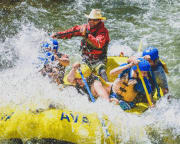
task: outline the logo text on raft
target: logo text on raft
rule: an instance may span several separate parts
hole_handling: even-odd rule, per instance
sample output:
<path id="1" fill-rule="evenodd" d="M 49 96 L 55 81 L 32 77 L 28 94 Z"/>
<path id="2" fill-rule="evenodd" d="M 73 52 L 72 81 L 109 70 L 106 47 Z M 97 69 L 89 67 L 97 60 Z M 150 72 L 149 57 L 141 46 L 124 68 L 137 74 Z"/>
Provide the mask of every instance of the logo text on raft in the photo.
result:
<path id="1" fill-rule="evenodd" d="M 72 122 L 71 121 L 75 123 L 80 122 L 85 123 L 89 123 L 89 121 L 87 117 L 85 116 L 79 116 L 77 113 L 77 115 L 70 113 L 68 114 L 64 112 L 62 112 L 61 116 L 61 120 L 67 120 L 68 122 Z"/>

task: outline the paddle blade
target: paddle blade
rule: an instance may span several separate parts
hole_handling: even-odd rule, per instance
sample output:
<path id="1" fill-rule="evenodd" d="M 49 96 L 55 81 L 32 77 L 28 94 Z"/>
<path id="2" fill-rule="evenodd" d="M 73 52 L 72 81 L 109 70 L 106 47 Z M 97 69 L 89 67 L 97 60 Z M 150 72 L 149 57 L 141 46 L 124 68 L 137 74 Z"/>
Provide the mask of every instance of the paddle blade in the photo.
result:
<path id="1" fill-rule="evenodd" d="M 139 54 L 142 50 L 142 43 L 143 45 L 142 41 L 142 39 L 139 44 L 138 51 Z"/>

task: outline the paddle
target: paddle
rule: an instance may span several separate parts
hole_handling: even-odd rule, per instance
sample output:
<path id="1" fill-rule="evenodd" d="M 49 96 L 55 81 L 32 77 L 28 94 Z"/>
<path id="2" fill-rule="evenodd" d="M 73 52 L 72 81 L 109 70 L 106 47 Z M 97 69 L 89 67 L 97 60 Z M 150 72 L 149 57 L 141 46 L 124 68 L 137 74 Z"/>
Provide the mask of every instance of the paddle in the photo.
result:
<path id="1" fill-rule="evenodd" d="M 91 92 L 89 87 L 85 79 L 83 74 L 82 73 L 81 69 L 78 69 L 79 72 L 84 83 L 89 95 L 92 102 L 95 102 L 95 99 Z"/>
<path id="2" fill-rule="evenodd" d="M 82 79 L 84 83 L 89 95 L 90 95 L 90 98 L 93 103 L 95 102 L 95 99 L 91 92 L 89 87 L 87 83 L 81 70 L 82 69 L 78 69 Z M 113 143 L 109 136 L 111 135 L 109 133 L 107 127 L 105 124 L 104 120 L 103 120 L 100 118 L 99 118 L 101 122 L 103 130 L 104 130 L 106 135 L 105 136 L 106 138 L 110 138 L 108 140 L 110 141 L 107 143 L 112 144 L 113 144 Z"/>
<path id="3" fill-rule="evenodd" d="M 80 30 L 76 30 L 74 31 L 68 32 L 61 34 L 56 33 L 55 35 L 57 35 L 53 37 L 55 38 L 69 34 L 77 32 L 80 32 Z"/>
<path id="4" fill-rule="evenodd" d="M 160 93 L 160 89 L 158 85 L 154 74 L 152 70 L 151 71 L 152 78 L 157 90 L 157 95 L 159 99 L 161 97 Z M 142 39 L 139 44 L 138 51 L 138 53 L 140 53 L 142 49 Z"/>
<path id="5" fill-rule="evenodd" d="M 138 53 L 140 53 L 142 49 L 142 39 L 139 44 L 138 51 Z"/>
<path id="6" fill-rule="evenodd" d="M 146 97 L 150 106 L 152 106 L 152 102 L 149 94 L 145 83 L 144 80 L 144 79 L 138 65 L 137 66 L 137 71 L 138 69 L 140 79 L 143 85 L 144 91 L 145 89 Z"/>
<path id="7" fill-rule="evenodd" d="M 145 89 L 146 97 L 150 106 L 152 106 L 152 102 L 149 94 L 145 83 L 144 80 L 144 79 L 141 72 L 139 68 L 139 65 L 137 65 L 137 71 L 138 69 L 140 79 L 143 85 L 144 91 Z M 140 52 L 142 49 L 142 42 L 141 40 L 138 48 L 138 52 Z"/>

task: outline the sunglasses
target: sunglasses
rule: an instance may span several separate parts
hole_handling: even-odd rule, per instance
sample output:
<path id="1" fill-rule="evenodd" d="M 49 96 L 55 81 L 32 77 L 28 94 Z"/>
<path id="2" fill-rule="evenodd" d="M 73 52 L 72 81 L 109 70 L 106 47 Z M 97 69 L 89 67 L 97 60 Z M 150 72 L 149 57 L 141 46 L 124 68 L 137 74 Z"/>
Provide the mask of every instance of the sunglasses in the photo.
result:
<path id="1" fill-rule="evenodd" d="M 100 20 L 98 19 L 88 19 L 88 21 L 91 21 L 96 22 Z"/>

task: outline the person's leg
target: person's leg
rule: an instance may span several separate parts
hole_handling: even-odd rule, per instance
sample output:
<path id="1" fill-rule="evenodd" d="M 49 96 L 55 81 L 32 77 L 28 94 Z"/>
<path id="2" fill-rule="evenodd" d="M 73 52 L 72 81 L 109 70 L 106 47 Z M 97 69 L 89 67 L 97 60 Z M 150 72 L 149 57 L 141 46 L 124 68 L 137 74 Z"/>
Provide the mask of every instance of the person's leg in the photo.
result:
<path id="1" fill-rule="evenodd" d="M 95 80 L 92 86 L 91 90 L 93 94 L 98 96 L 99 97 L 103 98 L 109 101 L 109 94 L 103 86 L 101 82 L 97 80 Z"/>

